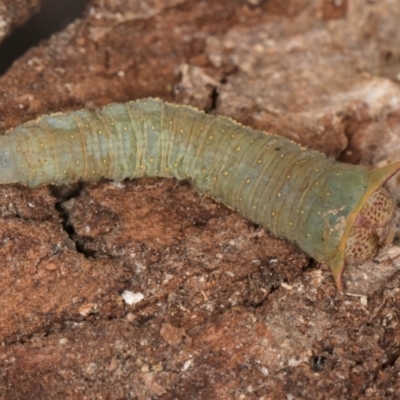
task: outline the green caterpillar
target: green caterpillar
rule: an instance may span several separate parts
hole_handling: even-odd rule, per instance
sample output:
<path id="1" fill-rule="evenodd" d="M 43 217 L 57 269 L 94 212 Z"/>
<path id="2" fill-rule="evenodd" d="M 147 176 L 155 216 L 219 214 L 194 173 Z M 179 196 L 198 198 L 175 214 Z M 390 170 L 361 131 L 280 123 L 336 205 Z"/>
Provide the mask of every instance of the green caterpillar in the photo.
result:
<path id="1" fill-rule="evenodd" d="M 245 127 L 228 118 L 211 116 L 187 106 L 176 106 L 152 98 L 124 104 L 111 104 L 98 111 L 83 110 L 49 115 L 16 127 L 0 138 L 0 184 L 17 183 L 30 186 L 71 183 L 79 180 L 90 181 L 106 178 L 116 180 L 149 176 L 172 177 L 189 180 L 197 190 L 238 211 L 247 218 L 263 226 L 274 235 L 294 243 L 315 259 L 330 266 L 338 289 L 342 291 L 342 277 L 345 264 L 357 264 L 376 255 L 379 248 L 390 243 L 394 234 L 393 220 L 394 204 L 392 197 L 381 185 L 400 169 L 400 163 L 375 170 L 336 162 L 320 153 L 303 147 L 289 140 Z"/>

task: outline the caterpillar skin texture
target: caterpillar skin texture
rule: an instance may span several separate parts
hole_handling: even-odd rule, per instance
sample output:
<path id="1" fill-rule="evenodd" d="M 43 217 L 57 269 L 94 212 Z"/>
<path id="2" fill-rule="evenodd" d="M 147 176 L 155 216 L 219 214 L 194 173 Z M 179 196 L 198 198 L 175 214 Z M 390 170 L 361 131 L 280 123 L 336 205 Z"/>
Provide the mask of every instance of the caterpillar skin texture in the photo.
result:
<path id="1" fill-rule="evenodd" d="M 9 130 L 0 140 L 0 184 L 17 183 L 30 186 L 49 184 L 68 184 L 79 180 L 90 181 L 106 178 L 120 181 L 126 178 L 153 177 L 172 177 L 189 180 L 197 190 L 238 211 L 246 218 L 263 226 L 274 235 L 294 243 L 314 259 L 330 266 L 338 289 L 342 290 L 342 277 L 345 264 L 356 264 L 375 256 L 379 248 L 390 243 L 393 237 L 394 202 L 391 196 L 381 185 L 400 169 L 400 163 L 374 170 L 365 167 L 339 163 L 318 152 L 306 149 L 289 140 L 245 127 L 228 118 L 211 116 L 190 107 L 173 105 L 152 98 L 123 104 L 111 104 L 98 111 L 84 110 L 47 115 Z"/>

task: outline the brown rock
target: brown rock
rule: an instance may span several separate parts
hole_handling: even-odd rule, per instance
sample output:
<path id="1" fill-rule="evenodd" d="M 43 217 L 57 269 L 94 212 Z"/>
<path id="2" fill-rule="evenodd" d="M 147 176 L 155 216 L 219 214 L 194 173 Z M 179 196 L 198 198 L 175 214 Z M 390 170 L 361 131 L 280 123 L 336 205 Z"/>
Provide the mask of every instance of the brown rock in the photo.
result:
<path id="1" fill-rule="evenodd" d="M 119 183 L 105 182 L 81 184 L 62 189 L 9 186 L 0 187 L 0 311 L 0 391 L 2 398 L 91 398 L 178 399 L 400 398 L 399 370 L 399 260 L 395 247 L 375 262 L 346 272 L 345 281 L 352 296 L 335 297 L 334 283 L 327 268 L 316 265 L 294 246 L 274 238 L 233 211 L 196 193 L 188 184 L 159 178 Z M 336 2 L 312 0 L 270 1 L 101 0 L 91 2 L 84 17 L 23 55 L 0 80 L 1 129 L 5 129 L 48 112 L 99 107 L 110 102 L 154 96 L 208 108 L 211 113 L 224 114 L 261 129 L 274 131 L 336 157 L 369 164 L 398 159 L 400 100 L 398 81 L 399 8 L 395 2 L 346 1 L 338 11 Z M 124 293 L 140 294 L 140 301 L 127 302 Z"/>

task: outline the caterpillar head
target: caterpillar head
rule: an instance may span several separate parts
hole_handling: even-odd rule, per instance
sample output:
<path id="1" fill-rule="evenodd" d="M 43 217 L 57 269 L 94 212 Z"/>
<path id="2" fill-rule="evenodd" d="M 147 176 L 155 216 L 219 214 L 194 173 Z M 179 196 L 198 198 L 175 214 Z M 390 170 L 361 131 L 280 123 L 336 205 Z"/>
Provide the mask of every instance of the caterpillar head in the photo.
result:
<path id="1" fill-rule="evenodd" d="M 392 196 L 385 188 L 381 187 L 372 193 L 358 214 L 352 227 L 346 243 L 345 262 L 348 265 L 357 265 L 376 256 L 380 248 L 387 246 L 392 242 L 395 233 L 394 220 L 395 205 Z"/>
<path id="2" fill-rule="evenodd" d="M 341 243 L 336 256 L 329 264 L 331 269 L 339 292 L 341 292 L 343 284 L 342 281 L 343 273 L 346 265 L 357 265 L 375 257 L 381 248 L 391 244 L 395 233 L 394 219 L 395 213 L 395 203 L 391 195 L 382 185 L 396 173 L 400 170 L 400 162 L 386 167 L 370 170 L 368 173 L 368 186 L 366 191 L 359 203 L 352 211 L 347 220 L 347 225 L 343 235 Z"/>

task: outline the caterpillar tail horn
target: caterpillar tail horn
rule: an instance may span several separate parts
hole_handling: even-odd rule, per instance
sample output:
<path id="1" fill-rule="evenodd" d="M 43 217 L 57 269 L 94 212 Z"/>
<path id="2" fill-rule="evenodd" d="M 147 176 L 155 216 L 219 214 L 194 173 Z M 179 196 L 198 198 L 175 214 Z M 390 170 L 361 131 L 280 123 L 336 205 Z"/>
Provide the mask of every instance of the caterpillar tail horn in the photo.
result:
<path id="1" fill-rule="evenodd" d="M 333 259 L 327 262 L 331 270 L 339 293 L 342 293 L 343 285 L 343 275 L 346 265 L 356 265 L 368 260 L 376 256 L 380 248 L 384 247 L 390 244 L 394 237 L 394 229 L 395 203 L 392 196 L 382 185 L 400 170 L 400 162 L 380 168 L 370 170 L 368 173 L 368 185 L 364 195 L 348 216 L 343 236 L 340 243 L 338 251 Z"/>

